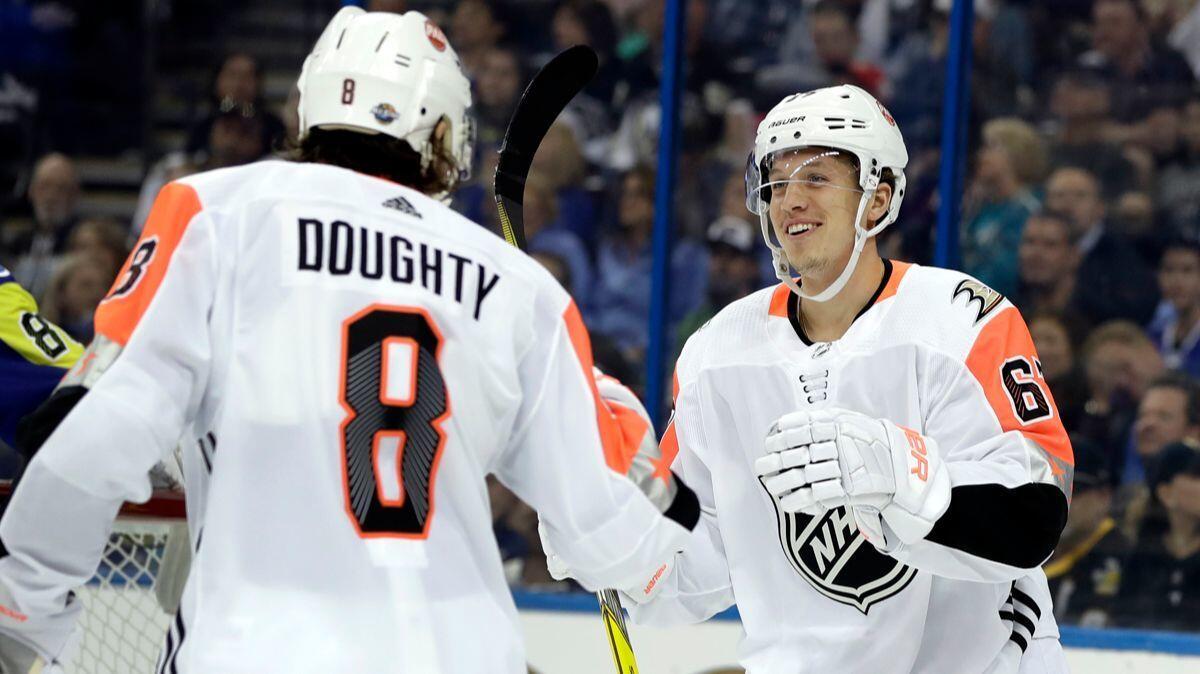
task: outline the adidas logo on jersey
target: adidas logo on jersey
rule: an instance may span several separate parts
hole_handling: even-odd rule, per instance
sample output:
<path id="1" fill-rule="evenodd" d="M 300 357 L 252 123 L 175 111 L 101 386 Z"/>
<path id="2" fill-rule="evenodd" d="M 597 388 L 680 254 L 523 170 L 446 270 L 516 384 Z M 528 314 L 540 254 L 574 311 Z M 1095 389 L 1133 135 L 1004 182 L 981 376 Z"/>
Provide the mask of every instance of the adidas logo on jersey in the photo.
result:
<path id="1" fill-rule="evenodd" d="M 383 207 L 393 209 L 417 218 L 423 218 L 420 212 L 416 210 L 414 206 L 404 196 L 398 196 L 387 200 L 382 203 Z"/>

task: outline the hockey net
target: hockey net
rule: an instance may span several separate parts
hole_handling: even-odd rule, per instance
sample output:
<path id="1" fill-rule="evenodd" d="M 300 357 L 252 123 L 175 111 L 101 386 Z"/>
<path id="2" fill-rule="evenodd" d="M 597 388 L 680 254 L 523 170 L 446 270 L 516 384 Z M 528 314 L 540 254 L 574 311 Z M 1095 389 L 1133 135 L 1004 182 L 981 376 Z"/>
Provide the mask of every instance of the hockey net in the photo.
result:
<path id="1" fill-rule="evenodd" d="M 178 592 L 187 573 L 190 547 L 185 518 L 184 494 L 178 492 L 156 491 L 154 497 L 146 504 L 126 504 L 116 522 L 100 563 L 93 578 L 76 592 L 84 603 L 84 610 L 77 625 L 73 648 L 63 655 L 62 662 L 67 674 L 153 674 L 167 630 L 178 603 Z M 0 492 L 8 492 L 7 485 L 0 485 Z"/>

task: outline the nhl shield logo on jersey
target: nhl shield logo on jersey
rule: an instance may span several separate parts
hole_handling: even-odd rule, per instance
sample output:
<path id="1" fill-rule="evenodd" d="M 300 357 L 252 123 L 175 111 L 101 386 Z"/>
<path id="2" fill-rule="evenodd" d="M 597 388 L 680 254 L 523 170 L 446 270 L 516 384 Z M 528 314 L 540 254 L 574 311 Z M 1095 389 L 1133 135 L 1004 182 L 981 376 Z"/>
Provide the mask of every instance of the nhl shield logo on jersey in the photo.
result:
<path id="1" fill-rule="evenodd" d="M 906 587 L 916 575 L 915 569 L 879 552 L 861 536 L 850 513 L 843 506 L 816 517 L 798 513 L 777 512 L 780 539 L 785 553 L 795 570 L 816 590 L 830 599 L 856 608 L 866 615 L 872 606 L 898 593 Z"/>

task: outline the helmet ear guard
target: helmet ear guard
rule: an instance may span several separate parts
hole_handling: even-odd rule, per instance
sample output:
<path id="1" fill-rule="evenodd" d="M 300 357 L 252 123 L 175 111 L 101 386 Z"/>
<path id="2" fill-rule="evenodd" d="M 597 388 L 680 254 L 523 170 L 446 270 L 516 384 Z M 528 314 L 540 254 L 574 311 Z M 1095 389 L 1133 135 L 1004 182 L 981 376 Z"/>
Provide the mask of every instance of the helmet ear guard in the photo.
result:
<path id="1" fill-rule="evenodd" d="M 902 135 L 890 113 L 869 93 L 854 85 L 841 85 L 792 95 L 785 98 L 769 112 L 758 127 L 754 151 L 747 162 L 746 179 L 746 203 L 749 210 L 759 216 L 763 237 L 771 251 L 777 277 L 799 296 L 812 301 L 828 301 L 839 293 L 851 276 L 867 240 L 879 234 L 897 219 L 906 184 L 904 173 L 908 158 Z M 804 147 L 824 147 L 846 152 L 856 158 L 859 170 L 858 183 L 862 192 L 854 222 L 855 242 L 849 261 L 838 278 L 818 294 L 806 294 L 793 277 L 793 270 L 781 245 L 775 241 L 769 215 L 770 191 L 763 187 L 768 184 L 769 160 L 779 152 Z M 890 169 L 895 184 L 887 212 L 869 230 L 863 227 L 862 220 L 868 206 L 884 176 L 885 169 Z"/>

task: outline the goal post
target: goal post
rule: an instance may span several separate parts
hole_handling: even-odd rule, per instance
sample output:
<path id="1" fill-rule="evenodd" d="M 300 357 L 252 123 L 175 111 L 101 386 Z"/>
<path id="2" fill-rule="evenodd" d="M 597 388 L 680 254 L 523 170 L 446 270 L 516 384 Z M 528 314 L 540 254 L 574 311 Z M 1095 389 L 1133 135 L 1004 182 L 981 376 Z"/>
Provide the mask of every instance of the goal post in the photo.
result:
<path id="1" fill-rule="evenodd" d="M 190 543 L 187 529 L 184 493 L 160 490 L 145 504 L 127 503 L 120 511 L 99 564 L 91 580 L 76 591 L 84 607 L 78 622 L 72 648 L 63 655 L 62 663 L 67 674 L 153 674 L 190 565 Z M 0 482 L 0 498 L 7 502 L 12 490 L 10 482 Z"/>

